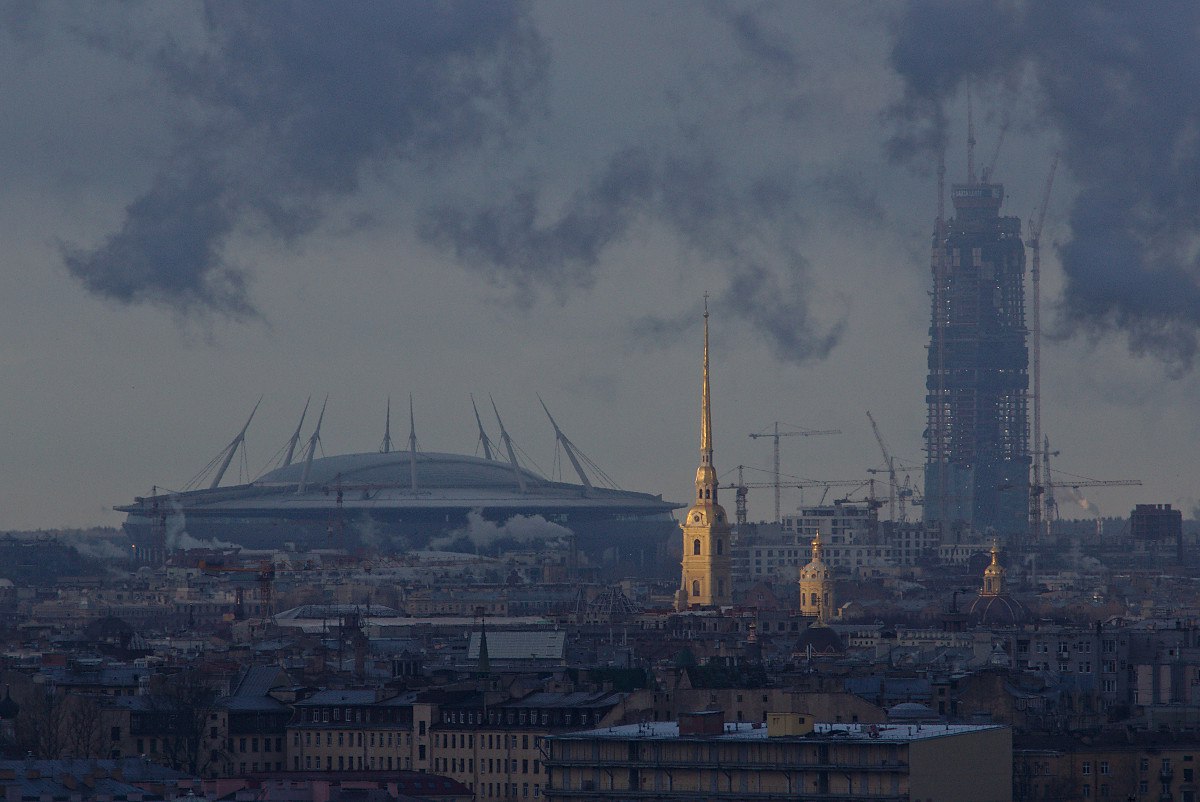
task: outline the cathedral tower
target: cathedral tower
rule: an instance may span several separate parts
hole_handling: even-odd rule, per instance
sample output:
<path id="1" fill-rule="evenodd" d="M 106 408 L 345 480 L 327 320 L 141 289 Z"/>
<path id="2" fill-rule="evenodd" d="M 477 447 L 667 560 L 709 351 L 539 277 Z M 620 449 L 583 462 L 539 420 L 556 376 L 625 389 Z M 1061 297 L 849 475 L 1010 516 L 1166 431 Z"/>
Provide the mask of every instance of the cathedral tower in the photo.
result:
<path id="1" fill-rule="evenodd" d="M 718 483 L 713 461 L 711 411 L 710 404 L 707 294 L 705 298 L 701 431 L 701 460 L 695 478 L 696 493 L 682 525 L 683 541 L 682 579 L 676 602 L 678 608 L 730 605 L 732 588 L 730 550 L 730 528 L 725 510 L 718 504 Z"/>
<path id="2" fill-rule="evenodd" d="M 800 569 L 799 580 L 800 614 L 804 616 L 817 618 L 819 623 L 823 623 L 833 616 L 835 609 L 834 585 L 831 568 L 823 561 L 819 531 L 812 541 L 812 560 Z"/>

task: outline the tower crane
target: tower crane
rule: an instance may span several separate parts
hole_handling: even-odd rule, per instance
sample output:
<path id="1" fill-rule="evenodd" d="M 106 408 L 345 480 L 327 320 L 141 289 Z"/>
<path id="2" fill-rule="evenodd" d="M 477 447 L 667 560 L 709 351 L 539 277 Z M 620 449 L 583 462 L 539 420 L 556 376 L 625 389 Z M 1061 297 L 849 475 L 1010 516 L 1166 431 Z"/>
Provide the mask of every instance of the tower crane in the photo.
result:
<path id="1" fill-rule="evenodd" d="M 738 465 L 738 481 L 734 483 L 719 485 L 718 489 L 731 489 L 735 491 L 737 503 L 736 512 L 736 521 L 739 525 L 747 523 L 746 503 L 749 489 L 754 488 L 785 488 L 802 489 L 819 487 L 827 490 L 834 487 L 840 487 L 861 488 L 865 483 L 862 479 L 853 480 L 848 479 L 830 480 L 801 480 L 793 482 L 745 482 L 743 472 L 747 466 Z M 780 520 L 777 514 L 776 523 Z"/>
<path id="2" fill-rule="evenodd" d="M 1055 479 L 1051 476 L 1049 464 L 1049 456 L 1060 453 L 1050 451 L 1048 437 L 1044 437 L 1044 445 L 1043 458 L 1045 470 L 1044 488 L 1046 492 L 1045 507 L 1046 511 L 1045 520 L 1047 524 L 1053 519 L 1057 519 L 1057 505 L 1053 492 L 1055 488 L 1067 488 L 1072 490 L 1087 487 L 1141 486 L 1143 481 L 1135 479 L 1111 480 L 1100 480 L 1083 477 L 1071 476 L 1065 479 Z"/>
<path id="3" fill-rule="evenodd" d="M 1008 130 L 1010 126 L 1010 119 L 1005 119 L 1000 128 L 995 146 L 990 161 L 981 173 L 981 183 L 988 183 L 991 178 L 998 161 L 999 156 Z"/>
<path id="4" fill-rule="evenodd" d="M 887 447 L 875 420 L 869 410 L 865 412 L 870 422 L 876 440 L 883 456 L 889 484 L 888 505 L 890 520 L 895 521 L 897 510 L 897 498 L 898 482 L 893 459 Z M 901 512 L 900 519 L 904 518 L 905 513 Z"/>
<path id="5" fill-rule="evenodd" d="M 1032 397 L 1033 405 L 1032 438 L 1035 450 L 1042 443 L 1041 420 L 1041 333 L 1040 310 L 1040 240 L 1059 157 L 1056 152 L 1048 174 L 1036 222 L 1030 218 L 1030 237 L 1027 243 L 1032 251 L 1031 279 L 1032 297 L 1032 322 L 1031 333 L 1033 357 L 1032 372 Z M 1047 523 L 1043 524 L 1043 504 L 1039 497 L 1046 492 L 1039 463 L 1045 462 L 1046 472 L 1045 481 L 1049 483 L 1048 453 L 1040 461 L 1035 454 L 1033 461 L 1032 502 L 1030 506 L 1032 539 L 1034 543 L 1049 532 L 1042 532 Z M 1048 439 L 1045 446 L 1048 452 Z M 1051 495 L 1046 498 L 1052 502 Z"/>
<path id="6" fill-rule="evenodd" d="M 841 434 L 841 430 L 812 430 L 796 427 L 789 431 L 780 431 L 780 422 L 773 422 L 773 429 L 751 434 L 748 436 L 754 439 L 769 437 L 773 439 L 774 453 L 773 451 L 774 485 L 775 492 L 774 497 L 775 522 L 778 523 L 781 519 L 781 489 L 784 485 L 780 483 L 781 476 L 780 463 L 780 438 L 790 436 L 812 436 Z"/>

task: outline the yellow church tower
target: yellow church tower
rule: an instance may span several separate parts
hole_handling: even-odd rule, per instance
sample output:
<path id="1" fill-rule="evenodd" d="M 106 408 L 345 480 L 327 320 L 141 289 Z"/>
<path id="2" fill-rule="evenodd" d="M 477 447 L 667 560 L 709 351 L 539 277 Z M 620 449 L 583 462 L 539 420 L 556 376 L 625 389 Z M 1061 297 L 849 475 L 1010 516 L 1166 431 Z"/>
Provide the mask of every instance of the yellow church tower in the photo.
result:
<path id="1" fill-rule="evenodd" d="M 718 502 L 718 482 L 713 460 L 709 373 L 708 306 L 705 294 L 701 438 L 701 460 L 695 478 L 696 495 L 682 525 L 683 539 L 682 582 L 676 597 L 676 608 L 681 610 L 690 607 L 720 606 L 731 604 L 732 590 L 730 547 L 730 529 L 726 512 Z"/>
<path id="2" fill-rule="evenodd" d="M 812 541 L 812 560 L 799 571 L 799 590 L 800 612 L 802 616 L 817 618 L 818 623 L 825 623 L 832 617 L 836 609 L 835 604 L 833 575 L 830 566 L 823 561 L 821 538 L 819 530 Z"/>

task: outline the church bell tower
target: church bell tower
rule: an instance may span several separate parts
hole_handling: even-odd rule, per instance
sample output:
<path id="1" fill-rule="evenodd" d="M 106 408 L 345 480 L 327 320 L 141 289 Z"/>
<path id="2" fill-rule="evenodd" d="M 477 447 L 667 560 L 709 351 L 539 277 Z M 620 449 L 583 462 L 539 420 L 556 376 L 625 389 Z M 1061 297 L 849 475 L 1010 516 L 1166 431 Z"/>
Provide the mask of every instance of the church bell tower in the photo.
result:
<path id="1" fill-rule="evenodd" d="M 676 601 L 677 609 L 729 605 L 732 597 L 730 546 L 730 529 L 726 512 L 718 502 L 718 483 L 713 461 L 712 431 L 710 402 L 708 314 L 706 294 L 705 299 L 701 431 L 701 458 L 695 480 L 695 496 L 682 525 L 683 543 L 682 578 Z"/>

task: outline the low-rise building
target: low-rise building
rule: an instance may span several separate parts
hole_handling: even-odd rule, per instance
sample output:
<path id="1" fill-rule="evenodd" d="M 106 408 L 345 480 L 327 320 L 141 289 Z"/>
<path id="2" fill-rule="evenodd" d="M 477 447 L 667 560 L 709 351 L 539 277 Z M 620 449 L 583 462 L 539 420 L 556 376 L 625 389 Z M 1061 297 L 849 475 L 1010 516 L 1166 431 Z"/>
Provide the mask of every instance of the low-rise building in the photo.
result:
<path id="1" fill-rule="evenodd" d="M 651 722 L 549 737 L 546 763 L 549 775 L 544 794 L 549 800 L 613 800 L 633 797 L 663 800 L 775 800 L 813 798 L 825 800 L 934 800 L 938 802 L 1009 802 L 1012 798 L 1012 745 L 1010 728 L 993 725 L 910 725 L 814 724 L 806 713 L 771 713 L 767 724 L 726 723 L 720 710 L 682 716 L 678 722 Z"/>

